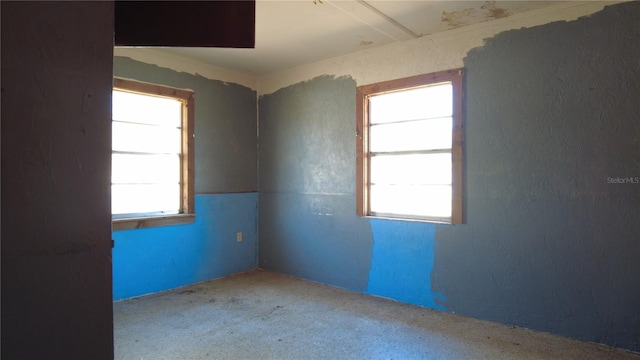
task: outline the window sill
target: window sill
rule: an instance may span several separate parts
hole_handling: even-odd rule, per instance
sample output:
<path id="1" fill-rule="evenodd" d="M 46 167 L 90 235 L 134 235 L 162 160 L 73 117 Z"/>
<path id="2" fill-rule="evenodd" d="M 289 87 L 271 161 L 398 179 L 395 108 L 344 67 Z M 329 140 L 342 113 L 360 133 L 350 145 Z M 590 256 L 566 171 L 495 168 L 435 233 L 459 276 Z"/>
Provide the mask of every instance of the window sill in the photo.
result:
<path id="1" fill-rule="evenodd" d="M 365 215 L 362 217 L 369 219 L 384 220 L 397 221 L 414 222 L 429 223 L 443 225 L 455 225 L 462 224 L 462 222 L 455 222 L 448 218 L 432 218 L 416 217 L 412 217 L 404 216 L 406 217 L 383 215 L 379 215 Z"/>
<path id="2" fill-rule="evenodd" d="M 114 219 L 112 221 L 112 230 L 115 231 L 157 227 L 171 225 L 189 224 L 194 222 L 196 214 L 178 214 L 174 215 L 145 217 L 134 218 Z"/>

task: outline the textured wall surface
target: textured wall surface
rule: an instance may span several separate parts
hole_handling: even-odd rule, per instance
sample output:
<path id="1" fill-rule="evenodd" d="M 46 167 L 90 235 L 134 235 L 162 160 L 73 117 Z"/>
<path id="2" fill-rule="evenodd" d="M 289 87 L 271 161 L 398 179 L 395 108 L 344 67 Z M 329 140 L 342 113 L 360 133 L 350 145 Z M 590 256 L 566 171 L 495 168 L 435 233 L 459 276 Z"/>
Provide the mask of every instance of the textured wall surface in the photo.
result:
<path id="1" fill-rule="evenodd" d="M 484 40 L 504 31 L 542 25 L 550 22 L 572 20 L 602 10 L 603 6 L 621 1 L 601 0 L 559 2 L 536 11 L 512 14 L 507 17 L 437 33 L 425 35 L 415 39 L 363 50 L 358 52 L 299 66 L 294 68 L 263 75 L 257 78 L 249 74 L 227 69 L 197 60 L 183 57 L 154 48 L 115 48 L 113 54 L 177 71 L 242 85 L 259 91 L 259 95 L 270 94 L 282 88 L 323 75 L 346 76 L 355 79 L 357 84 L 361 85 L 415 75 L 462 67 L 464 58 L 469 50 L 484 44 Z"/>
<path id="2" fill-rule="evenodd" d="M 240 85 L 221 82 L 171 70 L 121 57 L 114 57 L 114 76 L 127 78 L 181 88 L 193 89 L 195 93 L 195 129 L 196 219 L 194 224 L 122 231 L 114 231 L 115 248 L 113 252 L 114 300 L 122 299 L 165 290 L 257 268 L 257 161 L 256 92 Z M 243 242 L 236 242 L 236 232 L 243 232 Z"/>
<path id="3" fill-rule="evenodd" d="M 353 78 L 358 85 L 363 85 L 421 74 L 463 67 L 463 59 L 469 50 L 483 45 L 485 40 L 507 30 L 538 26 L 554 21 L 572 20 L 599 11 L 606 5 L 612 5 L 613 1 L 568 1 L 555 4 L 537 11 L 516 14 L 503 18 L 419 37 L 415 39 L 395 43 L 321 61 L 278 72 L 267 74 L 259 77 L 259 95 L 270 94 L 281 88 L 323 75 L 346 76 Z M 145 49 L 137 49 L 131 52 L 133 56 L 145 58 Z M 184 71 L 194 71 L 194 67 L 190 66 Z M 161 59 L 162 63 L 172 64 L 172 62 Z"/>
<path id="4" fill-rule="evenodd" d="M 435 234 L 437 225 L 415 222 L 408 222 L 374 219 L 370 220 L 374 239 L 371 263 L 371 270 L 369 274 L 367 293 L 413 304 L 440 310 L 444 310 L 445 298 L 442 294 L 433 290 L 431 282 L 435 253 Z"/>
<path id="5" fill-rule="evenodd" d="M 114 232 L 113 236 L 117 245 L 113 250 L 113 298 L 117 300 L 163 291 L 252 269 L 257 268 L 257 224 L 255 220 L 258 197 L 257 193 L 197 195 L 195 203 L 197 216 L 193 224 L 121 231 Z M 237 232 L 243 232 L 242 242 L 235 241 Z"/>
<path id="6" fill-rule="evenodd" d="M 117 56 L 114 59 L 114 76 L 180 88 L 190 89 L 195 92 L 195 133 L 196 193 L 226 193 L 255 191 L 257 187 L 257 125 L 256 92 L 241 85 L 214 80 L 210 80 L 200 76 L 175 71 Z"/>
<path id="7" fill-rule="evenodd" d="M 353 122 L 355 114 L 355 82 L 351 79 L 325 76 L 281 90 L 271 95 L 261 97 L 259 102 L 260 122 L 260 208 L 259 213 L 260 267 L 361 291 L 366 291 L 368 274 L 370 269 L 372 236 L 368 221 L 355 217 L 355 156 L 355 126 Z"/>
<path id="8" fill-rule="evenodd" d="M 113 330 L 111 274 L 110 155 L 110 103 L 112 78 L 113 2 L 2 2 L 2 244 L 2 359 L 113 359 Z"/>
<path id="9" fill-rule="evenodd" d="M 260 97 L 260 172 L 259 229 L 260 267 L 320 282 L 434 308 L 441 308 L 441 296 L 431 291 L 431 270 L 433 266 L 435 226 L 431 224 L 397 222 L 382 220 L 373 221 L 355 216 L 355 81 L 346 77 L 323 76 L 283 89 L 273 94 Z"/>
<path id="10" fill-rule="evenodd" d="M 640 186 L 635 179 L 640 177 L 640 32 L 640 3 L 629 3 L 610 7 L 590 17 L 507 32 L 490 39 L 484 47 L 471 51 L 466 59 L 466 177 L 465 224 L 453 226 L 366 219 L 355 217 L 355 81 L 349 77 L 320 76 L 259 98 L 260 123 L 260 266 L 266 269 L 433 308 L 640 351 L 640 232 Z M 363 62 L 360 72 L 374 72 Z M 394 66 L 403 67 L 401 59 Z"/>
<path id="11" fill-rule="evenodd" d="M 466 59 L 466 196 L 467 224 L 454 228 L 438 228 L 434 277 L 436 287 L 446 295 L 446 307 L 459 313 L 640 351 L 640 181 L 640 18 L 640 3 L 635 2 L 606 8 L 600 13 L 572 22 L 558 22 L 535 28 L 506 32 L 488 41 L 486 45 L 471 52 Z M 617 178 L 626 179 L 624 183 L 613 183 Z"/>

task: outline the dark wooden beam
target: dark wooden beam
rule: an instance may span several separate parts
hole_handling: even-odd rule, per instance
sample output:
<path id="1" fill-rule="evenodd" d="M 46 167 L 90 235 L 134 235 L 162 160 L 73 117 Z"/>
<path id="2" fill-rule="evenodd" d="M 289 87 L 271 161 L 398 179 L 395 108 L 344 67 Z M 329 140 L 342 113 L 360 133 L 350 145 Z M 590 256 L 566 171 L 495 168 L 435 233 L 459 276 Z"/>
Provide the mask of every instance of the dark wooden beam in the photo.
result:
<path id="1" fill-rule="evenodd" d="M 245 0 L 241 1 L 115 1 L 115 46 L 212 47 L 249 48 L 255 47 L 255 0 Z"/>

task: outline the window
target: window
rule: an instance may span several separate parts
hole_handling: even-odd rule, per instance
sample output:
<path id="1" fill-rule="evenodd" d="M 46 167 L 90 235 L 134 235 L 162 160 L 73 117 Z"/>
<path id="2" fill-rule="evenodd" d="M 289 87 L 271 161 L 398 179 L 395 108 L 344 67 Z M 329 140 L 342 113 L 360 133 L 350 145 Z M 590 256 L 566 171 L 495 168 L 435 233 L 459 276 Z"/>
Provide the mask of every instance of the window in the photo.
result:
<path id="1" fill-rule="evenodd" d="M 111 186 L 113 229 L 118 230 L 193 222 L 194 186 L 194 146 L 193 133 L 194 111 L 194 95 L 191 91 L 115 78 L 112 101 L 112 182 Z"/>
<path id="2" fill-rule="evenodd" d="M 357 87 L 357 181 L 356 194 L 358 215 L 375 217 L 448 223 L 462 223 L 462 150 L 463 142 L 462 119 L 462 83 L 463 69 L 445 71 Z"/>

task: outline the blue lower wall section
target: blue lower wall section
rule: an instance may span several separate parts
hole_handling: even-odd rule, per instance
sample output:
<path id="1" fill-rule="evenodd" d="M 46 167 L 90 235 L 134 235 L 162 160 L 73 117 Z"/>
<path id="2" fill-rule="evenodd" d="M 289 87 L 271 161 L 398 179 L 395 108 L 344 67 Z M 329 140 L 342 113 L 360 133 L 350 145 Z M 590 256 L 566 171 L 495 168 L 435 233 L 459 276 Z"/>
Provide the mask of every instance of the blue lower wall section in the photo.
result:
<path id="1" fill-rule="evenodd" d="M 369 276 L 367 293 L 435 309 L 445 310 L 443 303 L 446 298 L 432 290 L 431 277 L 434 261 L 435 224 L 381 220 L 370 220 L 373 234 L 373 254 Z"/>
<path id="2" fill-rule="evenodd" d="M 432 308 L 443 309 L 443 298 L 432 289 L 436 224 L 367 219 L 356 215 L 356 152 L 353 134 L 356 82 L 350 77 L 321 76 L 308 81 L 293 85 L 259 99 L 260 137 L 259 168 L 260 190 L 259 210 L 260 228 L 260 267 L 265 269 L 351 290 Z"/>
<path id="3" fill-rule="evenodd" d="M 260 267 L 265 269 L 347 289 L 444 311 L 445 298 L 433 289 L 431 279 L 435 255 L 434 249 L 437 224 L 369 219 L 355 216 L 355 196 L 351 194 L 317 194 L 261 193 L 259 211 L 260 225 Z"/>
<path id="4" fill-rule="evenodd" d="M 259 211 L 256 215 L 257 194 L 202 195 L 195 198 L 198 217 L 193 225 L 114 232 L 114 299 L 120 299 L 173 288 L 256 268 L 256 218 L 260 219 L 260 264 L 261 268 L 352 290 L 473 317 L 525 327 L 640 352 L 640 250 L 639 241 L 640 187 L 636 182 L 612 183 L 611 178 L 636 179 L 640 167 L 638 134 L 640 54 L 639 29 L 640 1 L 606 7 L 602 12 L 573 21 L 503 32 L 468 54 L 465 62 L 465 223 L 457 226 L 369 219 L 355 216 L 355 142 L 353 136 L 356 84 L 352 78 L 323 76 L 260 97 Z M 234 241 L 237 231 L 244 232 L 244 243 Z"/>
<path id="5" fill-rule="evenodd" d="M 115 241 L 113 252 L 113 299 L 118 300 L 166 290 L 257 268 L 257 193 L 236 193 L 230 194 L 196 195 L 195 202 L 196 218 L 193 224 L 131 230 L 115 231 L 112 236 Z M 236 242 L 236 232 L 243 232 L 243 242 Z"/>

